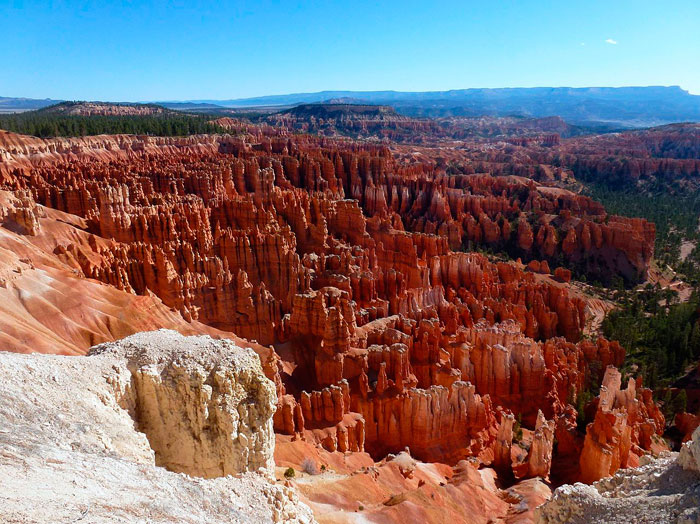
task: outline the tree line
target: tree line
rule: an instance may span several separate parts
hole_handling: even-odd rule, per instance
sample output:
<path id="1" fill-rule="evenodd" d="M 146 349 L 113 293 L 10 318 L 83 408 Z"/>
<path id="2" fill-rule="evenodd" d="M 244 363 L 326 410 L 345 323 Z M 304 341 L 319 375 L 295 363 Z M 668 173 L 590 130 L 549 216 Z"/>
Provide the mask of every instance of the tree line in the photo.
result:
<path id="1" fill-rule="evenodd" d="M 629 370 L 632 366 L 638 369 L 644 378 L 645 384 L 652 388 L 665 387 L 683 375 L 691 364 L 700 358 L 700 323 L 698 317 L 698 310 L 700 303 L 697 293 L 693 293 L 689 301 L 681 303 L 673 303 L 676 298 L 673 291 L 649 284 L 644 289 L 621 291 L 620 307 L 608 313 L 602 324 L 602 331 L 607 338 L 618 340 L 627 351 L 626 366 Z"/>
<path id="2" fill-rule="evenodd" d="M 227 130 L 210 122 L 211 117 L 206 115 L 169 114 L 165 115 L 120 115 L 116 116 L 96 115 L 89 116 L 48 114 L 37 112 L 27 112 L 18 114 L 0 115 L 0 128 L 12 132 L 44 138 L 57 137 L 76 137 L 103 134 L 130 134 L 160 136 L 185 136 L 194 134 L 227 133 Z"/>

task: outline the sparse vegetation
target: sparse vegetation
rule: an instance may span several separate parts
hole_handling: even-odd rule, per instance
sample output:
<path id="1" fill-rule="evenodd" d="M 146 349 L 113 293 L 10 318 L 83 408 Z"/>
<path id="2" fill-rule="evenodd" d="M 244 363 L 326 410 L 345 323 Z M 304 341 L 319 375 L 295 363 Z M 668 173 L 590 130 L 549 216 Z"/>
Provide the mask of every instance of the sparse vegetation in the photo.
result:
<path id="1" fill-rule="evenodd" d="M 585 432 L 587 422 L 585 414 L 585 408 L 588 404 L 594 397 L 593 393 L 589 390 L 585 390 L 580 392 L 578 396 L 576 401 L 577 419 L 577 427 L 581 432 Z"/>
<path id="2" fill-rule="evenodd" d="M 518 442 L 522 441 L 523 437 L 523 433 L 521 419 L 521 414 L 518 414 L 517 418 L 514 423 L 513 428 L 513 441 Z"/>
<path id="3" fill-rule="evenodd" d="M 700 358 L 700 324 L 698 318 L 698 309 L 700 302 L 697 292 L 693 293 L 686 303 L 674 303 L 674 292 L 649 285 L 642 289 L 619 294 L 620 308 L 609 312 L 602 324 L 602 331 L 606 337 L 617 340 L 625 347 L 627 354 L 625 365 L 626 371 L 635 368 L 644 378 L 645 384 L 653 389 L 665 387 L 684 374 L 688 365 Z"/>
<path id="4" fill-rule="evenodd" d="M 315 461 L 309 457 L 305 457 L 301 463 L 301 470 L 310 475 L 318 475 L 320 472 Z"/>
<path id="5" fill-rule="evenodd" d="M 284 473 L 284 477 L 287 479 L 290 479 L 295 478 L 296 475 L 295 472 L 294 468 L 290 467 L 286 469 Z"/>

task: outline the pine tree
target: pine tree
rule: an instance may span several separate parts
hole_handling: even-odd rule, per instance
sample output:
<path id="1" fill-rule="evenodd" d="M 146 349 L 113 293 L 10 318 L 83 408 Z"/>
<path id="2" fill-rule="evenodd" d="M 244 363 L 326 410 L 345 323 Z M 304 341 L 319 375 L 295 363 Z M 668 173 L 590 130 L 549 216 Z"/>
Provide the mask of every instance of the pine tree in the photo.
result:
<path id="1" fill-rule="evenodd" d="M 673 399 L 670 407 L 670 411 L 674 416 L 679 413 L 686 411 L 687 407 L 687 394 L 685 389 L 682 389 Z"/>
<path id="2" fill-rule="evenodd" d="M 692 330 L 689 341 L 688 345 L 691 356 L 696 358 L 700 356 L 700 321 L 696 321 Z"/>
<path id="3" fill-rule="evenodd" d="M 680 358 L 676 360 L 681 362 L 689 360 L 692 356 L 692 352 L 689 346 L 689 341 L 691 333 L 691 326 L 688 322 L 683 330 L 681 337 L 680 348 Z"/>

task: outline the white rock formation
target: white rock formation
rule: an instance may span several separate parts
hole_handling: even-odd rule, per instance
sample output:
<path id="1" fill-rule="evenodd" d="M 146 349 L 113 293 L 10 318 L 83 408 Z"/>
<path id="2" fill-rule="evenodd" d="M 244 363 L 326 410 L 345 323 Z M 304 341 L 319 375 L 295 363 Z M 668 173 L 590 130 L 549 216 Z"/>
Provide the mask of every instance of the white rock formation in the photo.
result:
<path id="1" fill-rule="evenodd" d="M 255 352 L 207 337 L 183 337 L 172 330 L 137 334 L 117 342 L 96 346 L 87 358 L 0 353 L 0 523 L 58 522 L 167 522 L 190 523 L 247 522 L 314 522 L 311 513 L 291 489 L 273 484 L 271 474 L 274 439 L 272 419 L 276 399 L 274 385 L 265 378 Z"/>
<path id="2" fill-rule="evenodd" d="M 700 524 L 700 427 L 693 433 L 693 440 L 686 443 L 680 453 L 669 453 L 658 459 L 642 457 L 643 465 L 637 468 L 620 470 L 613 476 L 588 485 L 579 483 L 562 486 L 555 491 L 551 499 L 536 510 L 535 521 L 540 524 L 672 524 Z"/>
<path id="3" fill-rule="evenodd" d="M 206 336 L 184 337 L 173 331 L 162 330 L 135 334 L 117 342 L 101 344 L 92 348 L 89 355 L 99 358 L 117 359 L 129 369 L 130 382 L 116 384 L 120 405 L 128 410 L 141 432 L 145 433 L 155 453 L 156 464 L 172 471 L 210 478 L 263 468 L 273 472 L 274 434 L 272 417 L 276 406 L 275 384 L 265 378 L 258 357 L 253 350 L 240 348 L 228 340 L 216 340 Z"/>

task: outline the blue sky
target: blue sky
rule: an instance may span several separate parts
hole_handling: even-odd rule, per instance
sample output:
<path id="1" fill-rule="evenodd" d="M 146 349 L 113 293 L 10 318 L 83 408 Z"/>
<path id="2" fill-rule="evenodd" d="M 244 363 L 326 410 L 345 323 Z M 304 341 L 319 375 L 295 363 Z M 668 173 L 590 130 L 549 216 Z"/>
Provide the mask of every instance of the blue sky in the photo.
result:
<path id="1" fill-rule="evenodd" d="M 0 96 L 127 101 L 190 99 L 219 99 L 336 89 L 421 91 L 479 87 L 678 85 L 700 95 L 700 0 L 558 0 L 400 1 L 393 2 L 279 1 L 180 2 L 46 1 L 0 0 Z"/>

